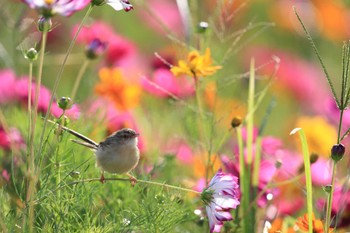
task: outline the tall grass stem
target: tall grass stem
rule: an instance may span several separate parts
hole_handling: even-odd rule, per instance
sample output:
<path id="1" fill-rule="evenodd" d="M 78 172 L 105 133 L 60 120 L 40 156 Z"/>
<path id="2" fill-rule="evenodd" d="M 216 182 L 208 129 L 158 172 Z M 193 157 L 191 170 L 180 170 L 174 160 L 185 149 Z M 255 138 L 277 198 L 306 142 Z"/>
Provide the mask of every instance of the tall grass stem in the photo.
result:
<path id="1" fill-rule="evenodd" d="M 85 59 L 85 60 L 78 73 L 78 75 L 75 81 L 72 92 L 71 93 L 70 98 L 75 102 L 76 102 L 75 99 L 76 94 L 81 82 L 83 76 L 89 64 L 90 59 Z"/>

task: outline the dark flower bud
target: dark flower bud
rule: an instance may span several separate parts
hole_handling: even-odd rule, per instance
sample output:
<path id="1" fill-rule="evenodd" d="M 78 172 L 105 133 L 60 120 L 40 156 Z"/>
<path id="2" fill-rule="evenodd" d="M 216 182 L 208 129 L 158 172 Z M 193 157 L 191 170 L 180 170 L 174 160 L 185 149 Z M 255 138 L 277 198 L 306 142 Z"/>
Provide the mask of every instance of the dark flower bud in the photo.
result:
<path id="1" fill-rule="evenodd" d="M 317 162 L 317 161 L 319 157 L 317 154 L 313 153 L 310 155 L 310 164 L 312 164 L 316 162 Z"/>
<path id="2" fill-rule="evenodd" d="M 209 26 L 210 25 L 206 22 L 202 21 L 198 24 L 197 31 L 199 33 L 205 33 Z"/>
<path id="3" fill-rule="evenodd" d="M 330 193 L 332 188 L 332 185 L 327 185 L 323 187 L 323 189 L 326 193 Z"/>
<path id="4" fill-rule="evenodd" d="M 38 53 L 36 49 L 35 48 L 31 48 L 27 50 L 24 54 L 25 59 L 32 61 L 35 61 L 37 59 L 38 55 Z"/>
<path id="5" fill-rule="evenodd" d="M 235 128 L 241 125 L 242 121 L 243 120 L 239 117 L 234 117 L 231 122 L 231 127 L 234 128 Z"/>
<path id="6" fill-rule="evenodd" d="M 342 159 L 345 152 L 345 146 L 341 144 L 337 144 L 333 145 L 333 146 L 331 150 L 331 158 L 336 162 L 337 162 Z"/>
<path id="7" fill-rule="evenodd" d="M 68 97 L 60 97 L 62 98 L 58 101 L 57 105 L 58 103 L 59 108 L 63 109 L 61 110 L 66 110 L 71 108 L 73 104 L 73 101 Z"/>
<path id="8" fill-rule="evenodd" d="M 100 40 L 96 38 L 97 39 L 92 40 L 88 46 L 87 46 L 86 50 L 86 54 L 87 58 L 92 59 L 94 59 L 101 55 L 106 49 L 106 43 L 105 43 Z"/>
<path id="9" fill-rule="evenodd" d="M 281 168 L 281 167 L 283 164 L 281 160 L 276 160 L 275 165 L 275 166 L 277 169 Z"/>
<path id="10" fill-rule="evenodd" d="M 51 31 L 52 27 L 52 23 L 51 18 L 47 17 L 41 17 L 38 21 L 38 30 L 42 32 L 47 32 Z"/>

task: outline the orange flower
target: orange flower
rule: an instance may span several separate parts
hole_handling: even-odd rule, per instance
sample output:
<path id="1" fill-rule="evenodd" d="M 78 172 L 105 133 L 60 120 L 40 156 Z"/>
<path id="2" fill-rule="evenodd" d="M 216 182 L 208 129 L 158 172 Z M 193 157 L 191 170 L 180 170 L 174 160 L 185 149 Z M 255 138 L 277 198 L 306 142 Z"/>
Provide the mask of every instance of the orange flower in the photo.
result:
<path id="1" fill-rule="evenodd" d="M 116 106 L 120 110 L 127 110 L 138 105 L 141 92 L 141 90 L 139 86 L 128 82 L 123 78 L 121 70 L 117 68 L 103 68 L 99 71 L 100 83 L 96 84 L 95 90 L 98 95 L 104 96 L 111 100 Z"/>
<path id="2" fill-rule="evenodd" d="M 293 233 L 295 232 L 292 227 L 288 227 L 287 229 L 286 225 L 284 228 L 283 219 L 281 218 L 276 218 L 273 222 L 271 226 L 272 227 L 268 229 L 268 233 L 282 233 L 280 232 L 289 233 Z"/>
<path id="3" fill-rule="evenodd" d="M 221 66 L 212 66 L 212 62 L 211 53 L 209 48 L 207 48 L 205 53 L 204 55 L 200 55 L 197 51 L 192 51 L 188 54 L 187 61 L 181 60 L 179 60 L 178 65 L 179 66 L 172 66 L 171 71 L 175 76 L 188 75 L 196 78 L 208 76 L 213 74 L 218 70 L 222 68 Z"/>
<path id="4" fill-rule="evenodd" d="M 318 219 L 315 219 L 315 217 L 313 213 L 312 216 L 312 221 L 313 229 L 313 233 L 324 233 L 324 226 L 322 221 Z M 308 231 L 309 229 L 308 218 L 308 214 L 306 214 L 302 217 L 299 217 L 297 220 L 296 224 L 300 229 L 300 230 L 304 231 Z M 329 228 L 329 233 L 333 233 L 333 228 Z"/>

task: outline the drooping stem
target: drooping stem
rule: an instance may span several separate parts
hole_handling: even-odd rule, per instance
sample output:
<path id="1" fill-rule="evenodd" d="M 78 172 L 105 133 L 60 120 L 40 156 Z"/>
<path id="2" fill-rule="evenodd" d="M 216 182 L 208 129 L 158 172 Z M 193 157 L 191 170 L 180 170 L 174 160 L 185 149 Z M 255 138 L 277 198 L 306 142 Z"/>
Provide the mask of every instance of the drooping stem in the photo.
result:
<path id="1" fill-rule="evenodd" d="M 81 81 L 84 74 L 89 64 L 89 59 L 86 59 L 80 69 L 78 75 L 76 79 L 71 93 L 70 97 L 75 103 L 75 97 Z"/>
<path id="2" fill-rule="evenodd" d="M 43 141 L 47 124 L 48 118 L 50 114 L 51 108 L 54 98 L 56 92 L 63 73 L 64 68 L 69 56 L 70 55 L 76 41 L 77 37 L 86 21 L 88 18 L 94 6 L 91 3 L 86 13 L 79 26 L 77 31 L 74 36 L 68 48 L 65 56 L 61 66 L 56 77 L 53 88 L 52 93 L 48 107 L 45 117 L 41 134 L 40 138 L 39 151 L 38 153 L 40 156 L 43 148 Z"/>

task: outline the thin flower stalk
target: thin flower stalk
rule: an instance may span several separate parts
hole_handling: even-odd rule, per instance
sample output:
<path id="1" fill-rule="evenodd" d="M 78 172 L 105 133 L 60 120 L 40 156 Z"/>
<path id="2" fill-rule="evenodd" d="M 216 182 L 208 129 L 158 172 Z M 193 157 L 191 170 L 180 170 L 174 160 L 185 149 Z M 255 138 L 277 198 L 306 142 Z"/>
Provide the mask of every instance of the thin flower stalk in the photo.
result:
<path id="1" fill-rule="evenodd" d="M 31 233 L 33 228 L 34 222 L 34 207 L 32 199 L 35 194 L 35 186 L 36 180 L 35 164 L 34 141 L 36 125 L 37 118 L 38 112 L 38 104 L 40 93 L 41 82 L 42 76 L 42 71 L 43 67 L 45 50 L 46 46 L 48 30 L 44 30 L 42 33 L 42 37 L 40 53 L 37 79 L 35 93 L 33 116 L 32 121 L 30 125 L 31 127 L 29 133 L 30 137 L 29 144 L 29 156 L 28 165 L 29 175 L 30 175 L 26 200 L 29 204 L 28 215 L 28 229 Z M 31 88 L 31 79 L 29 84 L 30 88 Z M 29 93 L 31 93 L 31 89 L 30 89 Z M 31 101 L 30 97 L 28 101 Z M 31 113 L 30 118 L 31 120 Z"/>
<path id="2" fill-rule="evenodd" d="M 83 76 L 90 62 L 89 63 L 89 59 L 85 59 L 85 60 L 78 73 L 78 75 L 75 81 L 70 97 L 74 102 L 75 98 L 75 97 L 80 84 Z"/>

